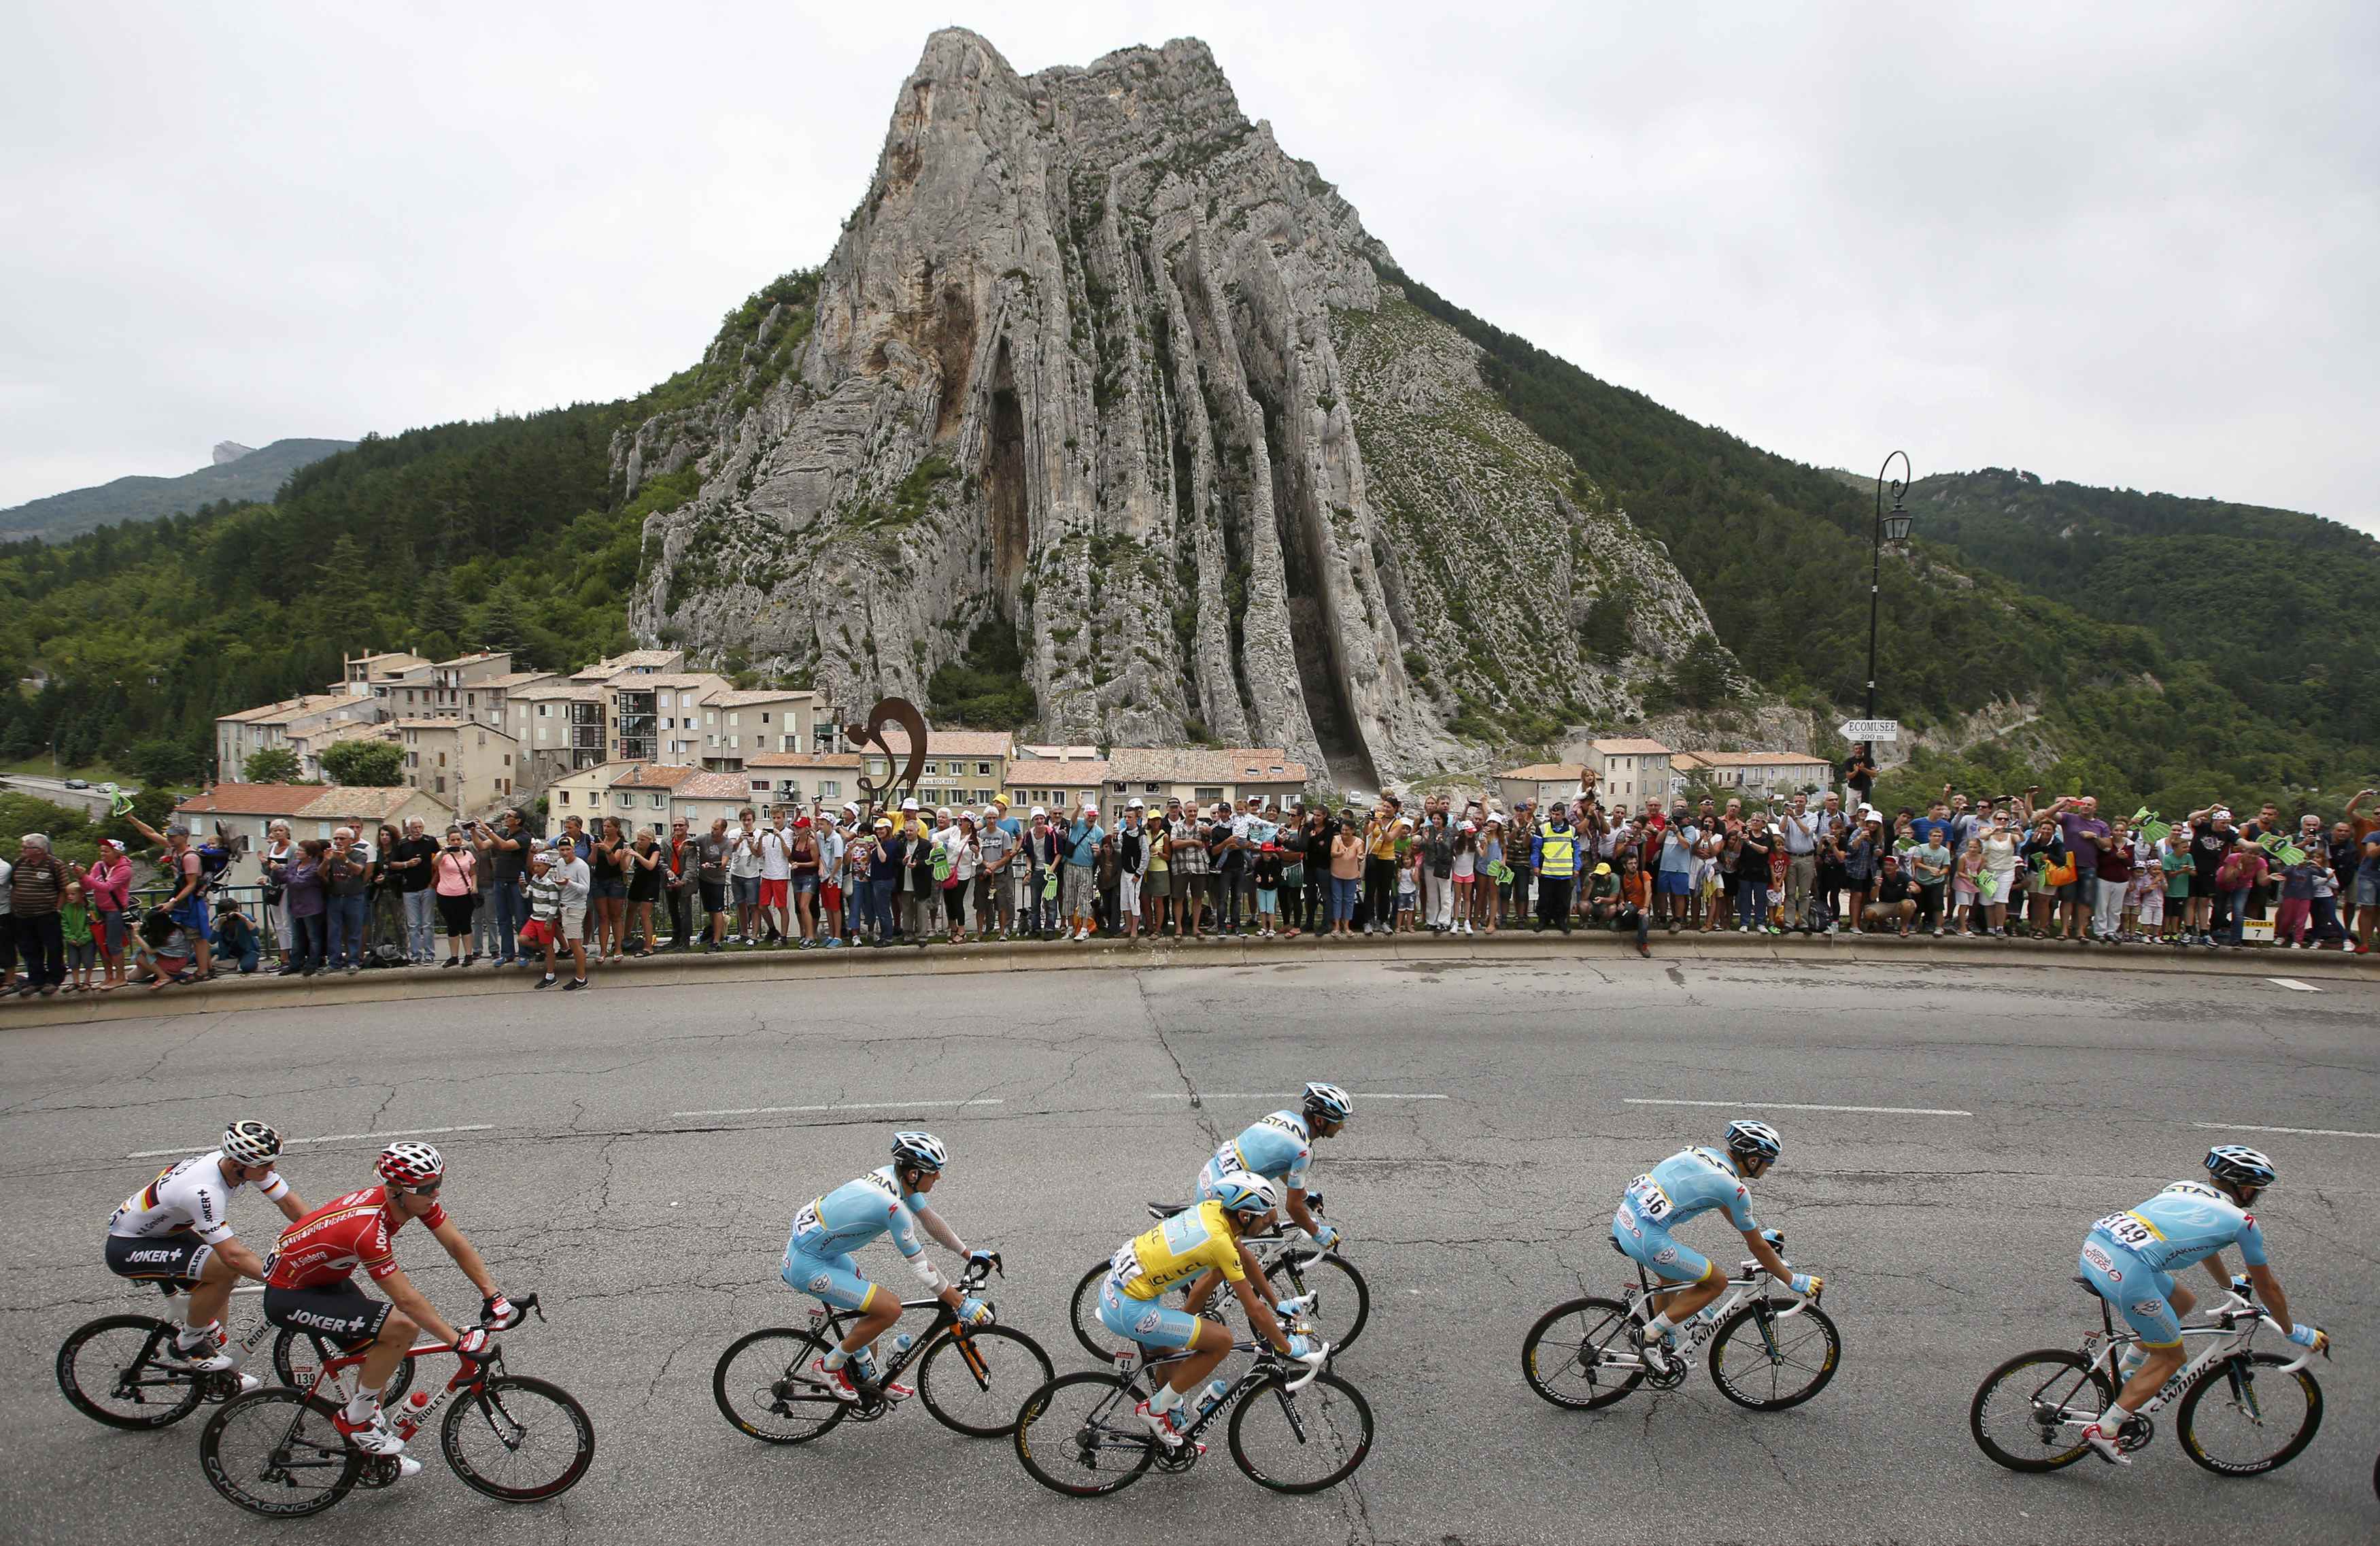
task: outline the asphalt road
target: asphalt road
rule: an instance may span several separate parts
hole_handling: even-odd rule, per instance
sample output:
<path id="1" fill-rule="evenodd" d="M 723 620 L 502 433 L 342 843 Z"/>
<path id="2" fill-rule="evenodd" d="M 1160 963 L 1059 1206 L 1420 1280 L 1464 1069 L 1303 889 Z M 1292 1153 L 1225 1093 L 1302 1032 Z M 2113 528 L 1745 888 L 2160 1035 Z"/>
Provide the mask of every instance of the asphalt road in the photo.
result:
<path id="1" fill-rule="evenodd" d="M 431 1128 L 452 1162 L 446 1202 L 512 1291 L 538 1290 L 553 1317 L 507 1341 L 510 1366 L 559 1380 L 593 1410 L 601 1448 L 590 1478 L 553 1504 L 506 1508 L 464 1490 L 427 1444 L 422 1477 L 276 1531 L 281 1539 L 733 1541 L 762 1538 L 1087 1542 L 1215 1532 L 1361 1542 L 2138 1540 L 2372 1539 L 2375 1309 L 2368 1199 L 2380 1177 L 2380 987 L 2144 972 L 1529 961 L 1473 967 L 1317 961 L 1274 966 L 628 989 L 204 1016 L 0 1032 L 0 1175 L 16 1264 L 0 1291 L 0 1331 L 20 1377 L 0 1388 L 0 1499 L 10 1541 L 200 1540 L 248 1527 L 198 1474 L 196 1421 L 154 1436 L 103 1430 L 65 1406 L 48 1373 L 56 1344 L 84 1319 L 137 1304 L 98 1260 L 106 1212 L 170 1157 L 203 1147 L 229 1115 L 258 1115 L 301 1138 L 285 1171 L 310 1199 L 369 1180 L 374 1135 Z M 1375 1289 L 1375 1325 L 1339 1367 L 1373 1403 L 1378 1444 L 1352 1484 L 1307 1500 L 1262 1493 L 1217 1449 L 1196 1471 L 1085 1503 L 1035 1487 L 1003 1442 L 964 1441 L 915 1410 L 780 1451 L 729 1430 L 710 1405 L 712 1360 L 742 1331 L 799 1316 L 774 1268 L 796 1205 L 880 1162 L 890 1127 L 929 1124 L 955 1155 L 936 1201 L 966 1238 L 1007 1254 L 1000 1312 L 1075 1367 L 1064 1299 L 1080 1270 L 1139 1227 L 1143 1199 L 1180 1194 L 1214 1142 L 1318 1076 L 1359 1091 L 1359 1115 L 1315 1172 Z M 2255 1133 L 2283 1170 L 2259 1215 L 2294 1306 L 2338 1337 L 2323 1432 L 2306 1456 L 2261 1480 L 2219 1480 L 2187 1462 L 2165 1425 L 2137 1466 L 2020 1478 L 1985 1462 L 1968 1439 L 1965 1406 L 1982 1373 L 2016 1350 L 2077 1343 L 2094 1318 L 2068 1277 L 2088 1223 L 2195 1170 L 2216 1123 L 2338 1131 Z M 1824 1272 L 1847 1346 L 1840 1377 L 1807 1406 L 1766 1417 L 1730 1406 L 1704 1378 L 1588 1416 L 1542 1405 L 1520 1377 L 1521 1334 L 1555 1300 L 1621 1281 L 1604 1236 L 1621 1186 L 1682 1143 L 1713 1136 L 1735 1102 L 1765 1102 L 1788 1148 L 1756 1199 L 1798 1262 Z M 400 1239 L 407 1269 L 456 1314 L 476 1299 L 425 1235 Z M 243 1196 L 235 1223 L 261 1241 L 278 1215 Z M 911 1282 L 881 1245 L 862 1259 L 891 1287 Z M 1686 1236 L 1732 1261 L 1722 1226 L 1702 1220 Z"/>

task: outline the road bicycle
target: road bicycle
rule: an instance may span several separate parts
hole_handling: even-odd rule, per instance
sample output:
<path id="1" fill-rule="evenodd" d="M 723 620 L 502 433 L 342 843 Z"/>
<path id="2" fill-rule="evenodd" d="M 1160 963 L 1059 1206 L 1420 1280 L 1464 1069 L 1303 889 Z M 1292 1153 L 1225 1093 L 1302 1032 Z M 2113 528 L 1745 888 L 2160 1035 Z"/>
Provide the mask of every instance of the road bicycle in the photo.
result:
<path id="1" fill-rule="evenodd" d="M 2154 1414 L 2178 1397 L 2175 1429 L 2185 1454 L 2198 1466 L 2222 1476 L 2263 1475 L 2294 1459 L 2313 1440 L 2325 1411 L 2320 1387 L 2306 1367 L 2313 1352 L 2293 1350 L 2295 1357 L 2251 1349 L 2258 1330 L 2282 1331 L 2253 1301 L 2253 1286 L 2237 1278 L 2229 1294 L 2208 1312 L 2213 1324 L 2180 1328 L 2186 1345 L 2195 1339 L 2200 1348 L 2121 1429 L 2116 1442 L 2124 1454 L 2136 1453 L 2154 1439 Z M 2092 1452 L 2081 1432 L 2110 1407 L 2120 1386 L 2115 1377 L 2123 1350 L 2139 1343 L 2138 1335 L 2116 1330 L 2114 1309 L 2087 1278 L 2077 1274 L 2072 1280 L 2093 1295 L 2102 1313 L 2103 1329 L 2086 1337 L 2079 1350 L 2040 1349 L 2012 1357 L 1987 1375 L 1971 1402 L 1970 1430 L 1983 1453 L 2003 1467 L 2022 1472 L 2048 1472 L 2071 1465 Z"/>
<path id="2" fill-rule="evenodd" d="M 357 1344 L 322 1359 L 303 1389 L 270 1386 L 227 1401 L 201 1431 L 200 1464 L 208 1482 L 226 1500 L 256 1515 L 285 1518 L 314 1515 L 335 1504 L 355 1487 L 385 1488 L 399 1479 L 398 1457 L 365 1455 L 336 1430 L 333 1418 L 353 1393 L 369 1344 Z M 408 1443 L 452 1397 L 440 1430 L 441 1450 L 450 1467 L 468 1487 L 502 1502 L 534 1502 L 556 1496 L 576 1484 L 589 1470 L 596 1448 L 591 1418 L 576 1398 L 545 1379 L 504 1373 L 501 1350 L 492 1342 L 481 1357 L 458 1357 L 458 1368 L 443 1388 L 389 1400 L 383 1408 L 390 1427 Z M 491 1334 L 520 1325 L 531 1312 L 544 1320 L 536 1295 L 516 1299 L 510 1320 L 479 1324 Z M 424 1343 L 407 1350 L 404 1367 L 421 1357 L 456 1353 L 454 1344 Z"/>
<path id="3" fill-rule="evenodd" d="M 1020 1461 L 1037 1482 L 1072 1497 L 1096 1497 L 1119 1491 L 1153 1467 L 1175 1475 L 1192 1469 L 1206 1451 L 1199 1436 L 1229 1410 L 1228 1447 L 1240 1470 L 1261 1486 L 1283 1493 L 1309 1493 L 1331 1487 L 1352 1476 L 1369 1453 L 1375 1430 L 1369 1404 L 1354 1386 L 1324 1368 L 1331 1349 L 1326 1345 L 1316 1358 L 1291 1363 L 1268 1344 L 1244 1341 L 1233 1349 L 1257 1355 L 1237 1382 L 1196 1417 L 1175 1447 L 1169 1449 L 1145 1425 L 1135 1410 L 1154 1390 L 1164 1369 L 1187 1355 L 1172 1352 L 1152 1358 L 1140 1347 L 1114 1360 L 1112 1370 L 1075 1371 L 1051 1381 L 1031 1394 L 1017 1414 L 1014 1442 Z"/>
<path id="4" fill-rule="evenodd" d="M 917 1339 L 895 1338 L 888 1358 L 879 1358 L 877 1380 L 858 1382 L 859 1400 L 840 1400 L 812 1367 L 845 1338 L 857 1312 L 813 1306 L 806 1327 L 757 1330 L 735 1342 L 717 1360 L 712 1382 L 714 1399 L 727 1423 L 750 1437 L 783 1446 L 811 1442 L 846 1419 L 873 1422 L 889 1415 L 898 1403 L 886 1390 L 914 1361 L 917 1366 L 916 1392 L 931 1416 L 953 1430 L 971 1437 L 989 1438 L 1008 1434 L 1016 1420 L 1014 1400 L 1050 1378 L 1054 1366 L 1037 1341 L 1023 1332 L 998 1325 L 968 1327 L 939 1298 L 903 1301 L 903 1309 L 931 1309 L 937 1312 L 931 1326 Z M 997 1252 L 972 1261 L 955 1284 L 962 1295 L 975 1295 L 1001 1265 Z"/>
<path id="5" fill-rule="evenodd" d="M 133 1313 L 99 1317 L 74 1331 L 60 1346 L 55 1365 L 60 1391 L 76 1409 L 104 1425 L 130 1430 L 163 1429 L 181 1420 L 205 1403 L 224 1403 L 240 1393 L 242 1382 L 238 1371 L 199 1372 L 174 1356 L 176 1332 L 188 1321 L 188 1294 L 171 1284 L 160 1283 L 168 1320 Z M 233 1340 L 244 1362 L 271 1327 L 259 1317 L 254 1325 Z M 234 1287 L 234 1306 L 262 1292 L 261 1284 Z"/>
<path id="6" fill-rule="evenodd" d="M 1839 1329 L 1814 1299 L 1791 1296 L 1755 1260 L 1744 1260 L 1728 1281 L 1731 1291 L 1680 1326 L 1664 1372 L 1648 1366 L 1640 1346 L 1640 1331 L 1656 1313 L 1647 1301 L 1658 1290 L 1639 1263 L 1636 1284 L 1624 1286 L 1621 1299 L 1588 1296 L 1561 1303 L 1545 1313 L 1524 1336 L 1521 1357 L 1529 1387 L 1548 1402 L 1570 1409 L 1593 1410 L 1616 1403 L 1642 1384 L 1662 1392 L 1678 1389 L 1706 1355 L 1713 1383 L 1730 1401 L 1754 1411 L 1781 1411 L 1808 1401 L 1826 1387 L 1839 1368 L 1841 1345 Z M 1772 1230 L 1769 1242 L 1781 1251 L 1784 1237 Z"/>
<path id="7" fill-rule="evenodd" d="M 1278 1227 L 1245 1240 L 1282 1297 L 1304 1300 L 1303 1315 L 1340 1354 L 1355 1343 L 1367 1324 L 1370 1306 L 1368 1284 L 1354 1265 L 1334 1250 L 1315 1248 L 1304 1235 Z M 1112 1259 L 1101 1259 L 1080 1277 L 1070 1300 L 1070 1321 L 1078 1343 L 1104 1364 L 1129 1357 L 1138 1350 L 1106 1328 L 1098 1316 L 1099 1287 L 1112 1268 Z M 1194 1204 L 1148 1202 L 1148 1216 L 1160 1223 Z M 1307 1208 L 1318 1220 L 1324 1209 L 1321 1192 L 1307 1193 Z M 1197 1280 L 1196 1275 L 1172 1290 L 1176 1297 L 1185 1297 Z M 1220 1292 L 1203 1313 L 1220 1321 Z"/>

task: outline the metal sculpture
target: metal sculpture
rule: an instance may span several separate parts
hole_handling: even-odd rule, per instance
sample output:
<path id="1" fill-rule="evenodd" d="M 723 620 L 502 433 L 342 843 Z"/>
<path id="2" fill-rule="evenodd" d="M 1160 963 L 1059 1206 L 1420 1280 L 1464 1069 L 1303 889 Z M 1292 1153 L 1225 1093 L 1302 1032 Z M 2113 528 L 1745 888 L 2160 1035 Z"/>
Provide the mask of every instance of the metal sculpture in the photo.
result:
<path id="1" fill-rule="evenodd" d="M 928 728 L 921 712 L 905 698 L 880 699 L 865 724 L 846 724 L 843 728 L 845 738 L 863 753 L 863 771 L 856 783 L 870 821 L 884 806 L 882 796 L 904 787 L 915 789 L 922 772 L 928 740 Z M 888 769 L 884 780 L 872 780 L 866 775 L 865 749 L 871 745 L 885 755 Z M 883 735 L 887 725 L 898 725 L 907 736 L 906 761 L 896 765 L 896 757 Z"/>

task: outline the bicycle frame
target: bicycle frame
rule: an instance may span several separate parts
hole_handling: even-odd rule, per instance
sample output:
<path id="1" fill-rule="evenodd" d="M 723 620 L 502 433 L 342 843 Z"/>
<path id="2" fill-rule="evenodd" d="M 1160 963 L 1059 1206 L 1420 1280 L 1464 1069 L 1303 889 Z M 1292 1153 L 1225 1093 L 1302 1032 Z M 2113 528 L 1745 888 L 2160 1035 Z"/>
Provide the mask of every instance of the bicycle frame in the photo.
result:
<path id="1" fill-rule="evenodd" d="M 1727 1280 L 1731 1290 L 1678 1328 L 1690 1338 L 1692 1349 L 1697 1349 L 1719 1324 L 1766 1282 L 1775 1282 L 1756 1260 L 1742 1260 L 1737 1273 Z M 1635 1262 L 1638 1283 L 1635 1288 L 1625 1290 L 1623 1296 L 1632 1306 L 1650 1309 L 1653 1298 L 1694 1285 L 1685 1284 L 1656 1288 L 1644 1265 Z M 1797 1298 L 1791 1308 L 1777 1311 L 1772 1319 L 1781 1321 L 1800 1314 L 1811 1302 L 1806 1298 Z"/>
<path id="2" fill-rule="evenodd" d="M 2218 1324 L 2180 1328 L 2185 1344 L 2194 1337 L 2207 1344 L 2196 1357 L 2188 1359 L 2133 1416 L 2149 1418 L 2186 1392 L 2216 1363 L 2250 1350 L 2256 1332 L 2266 1327 L 2280 1334 L 2281 1328 L 2249 1298 L 2233 1292 L 2226 1294 L 2223 1303 L 2206 1311 Z M 2104 1367 L 2108 1382 L 2120 1393 L 2122 1382 L 2118 1377 L 2120 1349 L 2140 1344 L 2138 1333 L 2116 1331 L 2112 1308 L 2102 1296 L 2103 1332 L 2087 1336 L 2081 1350 L 2095 1372 Z M 2061 1408 L 2058 1421 L 2079 1426 L 2097 1420 L 2098 1411 L 2079 1414 Z M 2313 1349 L 2303 1349 L 2296 1359 L 2273 1370 L 2277 1374 L 2292 1374 L 2302 1369 L 2313 1357 Z"/>
<path id="3" fill-rule="evenodd" d="M 403 1354 L 405 1362 L 450 1353 L 458 1355 L 458 1369 L 426 1404 L 415 1406 L 409 1396 L 395 1412 L 383 1413 L 392 1430 L 408 1443 L 454 1394 L 480 1389 L 502 1366 L 501 1350 L 492 1345 L 483 1358 L 460 1357 L 455 1343 L 418 1343 Z M 310 1400 L 320 1399 L 326 1382 L 337 1394 L 339 1406 L 355 1394 L 355 1388 L 346 1377 L 346 1370 L 359 1369 L 370 1355 L 368 1347 L 326 1357 L 304 1393 Z M 502 1328 L 482 1323 L 474 1328 L 492 1332 L 517 1326 L 533 1311 L 543 1320 L 536 1295 L 528 1295 L 514 1302 L 516 1319 Z"/>
<path id="4" fill-rule="evenodd" d="M 880 1369 L 876 1382 L 887 1384 L 929 1350 L 946 1328 L 957 1345 L 970 1371 L 979 1382 L 988 1382 L 990 1374 L 968 1335 L 971 1329 L 959 1322 L 956 1313 L 941 1298 L 902 1300 L 902 1310 L 930 1309 L 938 1313 L 929 1328 Z M 838 1347 L 850 1324 L 858 1320 L 860 1312 L 814 1304 L 808 1313 L 809 1327 Z M 963 1295 L 970 1295 L 984 1285 L 993 1271 L 992 1262 L 974 1262 L 963 1273 L 953 1285 Z"/>
<path id="5" fill-rule="evenodd" d="M 1256 1354 L 1254 1360 L 1225 1394 L 1212 1403 L 1181 1435 L 1184 1447 L 1194 1444 L 1200 1434 L 1247 1393 L 1287 1366 L 1287 1362 L 1270 1344 L 1252 1341 L 1233 1343 L 1232 1351 Z M 1188 1350 L 1169 1352 L 1152 1358 L 1144 1347 L 1117 1360 L 1125 1380 L 1112 1401 L 1129 1396 L 1145 1401 L 1159 1382 L 1151 1372 L 1188 1357 Z M 1284 1382 L 1284 1393 L 1293 1394 L 1309 1385 L 1321 1372 L 1326 1360 L 1308 1364 L 1301 1375 Z M 1303 1438 L 1303 1427 L 1293 1406 L 1287 1409 L 1292 1427 Z M 1096 1418 L 1104 1406 L 1094 1412 Z"/>

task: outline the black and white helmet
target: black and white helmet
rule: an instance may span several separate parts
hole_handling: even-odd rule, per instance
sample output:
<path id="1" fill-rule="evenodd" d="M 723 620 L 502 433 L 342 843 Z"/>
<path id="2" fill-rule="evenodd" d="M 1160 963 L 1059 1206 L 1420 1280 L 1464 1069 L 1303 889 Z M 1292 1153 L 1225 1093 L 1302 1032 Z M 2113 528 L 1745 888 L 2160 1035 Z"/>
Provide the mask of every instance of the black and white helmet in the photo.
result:
<path id="1" fill-rule="evenodd" d="M 269 1165 L 281 1150 L 282 1141 L 276 1131 L 264 1123 L 252 1119 L 239 1119 L 231 1123 L 223 1133 L 221 1150 L 225 1156 L 238 1163 L 254 1166 Z"/>
<path id="2" fill-rule="evenodd" d="M 897 1164 L 938 1175 L 948 1163 L 948 1152 L 939 1139 L 929 1133 L 905 1130 L 894 1133 L 891 1151 Z"/>
<path id="3" fill-rule="evenodd" d="M 2240 1187 L 2263 1187 L 2272 1184 L 2277 1173 L 2273 1163 L 2262 1151 L 2245 1146 L 2225 1144 L 2211 1148 L 2204 1161 L 2205 1168 L 2215 1179 Z"/>
<path id="4" fill-rule="evenodd" d="M 1306 1083 L 1302 1093 L 1305 1110 L 1332 1123 L 1344 1123 L 1352 1115 L 1352 1098 L 1340 1086 L 1318 1081 Z"/>
<path id="5" fill-rule="evenodd" d="M 1740 1160 L 1756 1160 L 1766 1163 L 1775 1162 L 1781 1153 L 1781 1139 L 1774 1128 L 1765 1123 L 1754 1120 L 1740 1120 L 1730 1124 L 1724 1138 L 1729 1152 Z"/>

